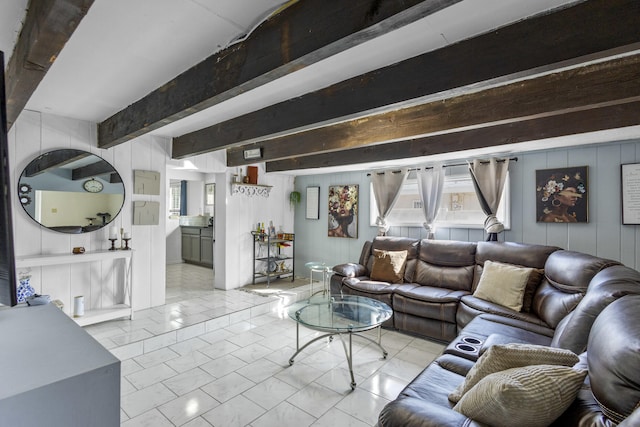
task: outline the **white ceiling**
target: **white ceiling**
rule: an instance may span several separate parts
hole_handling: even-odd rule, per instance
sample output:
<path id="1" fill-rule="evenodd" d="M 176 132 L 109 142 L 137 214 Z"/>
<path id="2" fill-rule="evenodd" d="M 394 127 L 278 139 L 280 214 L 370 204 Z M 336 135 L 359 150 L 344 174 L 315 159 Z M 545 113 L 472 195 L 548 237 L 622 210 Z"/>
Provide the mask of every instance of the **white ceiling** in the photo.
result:
<path id="1" fill-rule="evenodd" d="M 280 0 L 96 0 L 27 104 L 28 109 L 99 123 L 247 33 L 286 1 Z M 178 136 L 329 85 L 353 76 L 450 44 L 575 0 L 464 0 L 456 5 L 419 21 L 251 91 L 159 129 L 153 133 L 165 136 Z M 11 52 L 29 0 L 0 0 L 0 51 Z"/>

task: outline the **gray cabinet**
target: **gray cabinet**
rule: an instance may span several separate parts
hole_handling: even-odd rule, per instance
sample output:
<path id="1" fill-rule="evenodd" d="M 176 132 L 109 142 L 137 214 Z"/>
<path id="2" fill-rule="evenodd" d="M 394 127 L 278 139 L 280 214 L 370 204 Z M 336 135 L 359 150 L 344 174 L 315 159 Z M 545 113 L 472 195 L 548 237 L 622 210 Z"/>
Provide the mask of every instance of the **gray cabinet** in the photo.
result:
<path id="1" fill-rule="evenodd" d="M 204 228 L 198 227 L 185 227 L 181 227 L 182 235 L 182 259 L 186 262 L 205 266 L 209 267 L 213 267 L 213 228 L 211 227 Z"/>
<path id="2" fill-rule="evenodd" d="M 200 240 L 200 262 L 204 264 L 213 266 L 213 230 L 211 227 L 206 229 L 201 229 Z"/>

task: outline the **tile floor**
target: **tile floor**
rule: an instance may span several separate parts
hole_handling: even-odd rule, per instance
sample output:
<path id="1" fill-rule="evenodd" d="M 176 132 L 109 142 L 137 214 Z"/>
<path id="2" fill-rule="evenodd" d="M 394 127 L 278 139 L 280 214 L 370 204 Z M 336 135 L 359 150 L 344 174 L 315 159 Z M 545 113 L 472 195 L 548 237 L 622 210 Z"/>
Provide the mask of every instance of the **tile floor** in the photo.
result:
<path id="1" fill-rule="evenodd" d="M 116 320 L 84 328 L 122 361 L 121 406 L 121 426 L 185 426 L 189 427 L 274 426 L 373 426 L 383 405 L 396 397 L 403 387 L 443 350 L 444 345 L 383 329 L 382 344 L 390 354 L 384 360 L 378 348 L 364 340 L 354 339 L 354 371 L 358 387 L 351 392 L 349 375 L 343 348 L 339 338 L 331 342 L 320 341 L 306 349 L 290 367 L 287 361 L 295 351 L 295 323 L 283 314 L 282 307 L 309 294 L 308 281 L 300 279 L 300 287 L 277 296 L 265 297 L 237 290 L 228 291 L 212 290 L 213 270 L 185 264 L 167 266 L 167 288 L 166 305 L 136 312 L 134 320 Z M 318 333 L 301 327 L 302 342 Z"/>

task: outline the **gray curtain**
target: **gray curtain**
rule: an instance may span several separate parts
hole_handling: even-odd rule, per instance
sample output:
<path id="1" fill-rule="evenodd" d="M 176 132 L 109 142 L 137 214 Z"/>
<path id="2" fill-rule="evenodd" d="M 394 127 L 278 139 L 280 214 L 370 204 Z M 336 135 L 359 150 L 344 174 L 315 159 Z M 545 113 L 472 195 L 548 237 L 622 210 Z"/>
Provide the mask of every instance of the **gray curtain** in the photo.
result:
<path id="1" fill-rule="evenodd" d="M 417 171 L 417 177 L 418 188 L 422 203 L 422 207 L 425 220 L 423 225 L 427 232 L 427 239 L 434 239 L 435 228 L 434 224 L 441 202 L 444 179 L 444 169 L 442 165 L 437 165 L 432 168 Z"/>
<path id="2" fill-rule="evenodd" d="M 372 182 L 374 195 L 378 211 L 378 216 L 376 222 L 378 229 L 378 235 L 385 236 L 390 226 L 386 223 L 386 218 L 395 204 L 408 174 L 408 169 L 404 169 L 391 171 L 374 171 L 372 174 Z"/>
<path id="3" fill-rule="evenodd" d="M 502 194 L 508 170 L 509 163 L 509 159 L 501 159 L 491 158 L 488 162 L 484 161 L 476 160 L 469 164 L 469 169 L 474 186 L 482 209 L 487 216 L 484 226 L 485 230 L 488 234 L 487 241 L 497 241 L 497 234 L 504 230 L 504 226 L 495 216 Z"/>

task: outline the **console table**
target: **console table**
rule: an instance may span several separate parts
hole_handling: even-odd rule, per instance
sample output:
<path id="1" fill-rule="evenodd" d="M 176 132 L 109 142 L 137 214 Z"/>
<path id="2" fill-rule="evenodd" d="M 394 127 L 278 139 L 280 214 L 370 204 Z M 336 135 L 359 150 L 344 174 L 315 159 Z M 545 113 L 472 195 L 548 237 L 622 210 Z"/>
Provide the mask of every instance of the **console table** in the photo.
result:
<path id="1" fill-rule="evenodd" d="M 133 312 L 131 274 L 133 250 L 102 250 L 98 251 L 87 252 L 83 254 L 53 254 L 26 256 L 17 256 L 15 261 L 16 269 L 28 267 L 37 267 L 81 263 L 96 262 L 110 260 L 122 260 L 119 264 L 123 270 L 121 286 L 124 294 L 124 302 L 105 307 L 98 308 L 86 307 L 84 316 L 72 318 L 81 326 L 82 326 L 119 318 L 126 317 L 133 319 Z M 64 303 L 71 309 L 72 316 L 72 297 Z M 51 295 L 51 299 L 56 299 L 56 295 Z"/>

